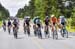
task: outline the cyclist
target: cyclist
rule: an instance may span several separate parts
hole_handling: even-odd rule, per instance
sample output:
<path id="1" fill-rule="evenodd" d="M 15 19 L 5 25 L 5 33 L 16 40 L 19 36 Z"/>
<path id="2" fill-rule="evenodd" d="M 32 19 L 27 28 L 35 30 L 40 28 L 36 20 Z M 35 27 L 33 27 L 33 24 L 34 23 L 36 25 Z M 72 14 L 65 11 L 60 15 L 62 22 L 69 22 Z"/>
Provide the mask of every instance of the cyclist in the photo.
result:
<path id="1" fill-rule="evenodd" d="M 29 37 L 30 35 L 30 17 L 28 16 L 24 18 L 27 19 L 25 21 L 26 25 L 26 29 Z"/>
<path id="2" fill-rule="evenodd" d="M 52 15 L 50 19 L 51 23 L 52 26 L 56 26 L 57 22 L 57 17 L 56 19 L 55 15 Z M 53 29 L 52 28 L 52 30 L 53 30 Z"/>
<path id="3" fill-rule="evenodd" d="M 60 24 L 63 26 L 65 26 L 66 22 L 66 20 L 64 16 L 60 16 Z"/>
<path id="4" fill-rule="evenodd" d="M 6 30 L 6 23 L 4 19 L 3 21 L 3 27 L 4 33 Z"/>
<path id="5" fill-rule="evenodd" d="M 65 29 L 66 25 L 66 20 L 64 16 L 60 16 L 60 21 L 61 29 L 60 33 L 61 31 L 61 35 L 63 30 L 63 34 L 67 33 L 65 31 L 66 27 Z M 64 35 L 62 36 L 64 37 Z"/>
<path id="6" fill-rule="evenodd" d="M 56 19 L 55 15 L 51 15 L 50 21 L 51 21 L 52 30 L 53 34 L 53 39 L 55 38 L 58 39 L 54 36 L 57 35 L 57 17 Z"/>
<path id="7" fill-rule="evenodd" d="M 45 37 L 47 34 L 49 38 L 49 29 L 48 31 L 49 21 L 50 21 L 48 16 L 47 15 L 44 21 L 45 23 Z"/>
<path id="8" fill-rule="evenodd" d="M 34 17 L 33 22 L 34 23 L 33 27 L 34 31 L 34 35 L 37 36 L 37 27 L 36 24 L 37 26 L 36 22 L 37 24 L 36 20 L 38 19 L 38 17 Z"/>
<path id="9" fill-rule="evenodd" d="M 17 35 L 18 29 L 18 24 L 17 19 L 14 19 L 13 26 L 14 37 L 17 39 Z"/>
<path id="10" fill-rule="evenodd" d="M 8 31 L 10 35 L 11 27 L 12 25 L 10 20 L 8 20 Z"/>
<path id="11" fill-rule="evenodd" d="M 41 21 L 39 17 L 37 16 L 36 22 L 37 28 L 37 33 L 39 38 L 42 38 L 41 27 Z"/>

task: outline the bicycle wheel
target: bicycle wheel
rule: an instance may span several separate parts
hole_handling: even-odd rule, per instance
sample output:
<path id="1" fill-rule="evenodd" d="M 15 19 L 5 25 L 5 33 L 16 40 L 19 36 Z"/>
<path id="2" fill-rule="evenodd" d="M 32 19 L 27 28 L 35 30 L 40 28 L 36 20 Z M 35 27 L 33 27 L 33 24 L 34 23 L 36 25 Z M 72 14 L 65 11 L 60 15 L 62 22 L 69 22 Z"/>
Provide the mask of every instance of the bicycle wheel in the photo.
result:
<path id="1" fill-rule="evenodd" d="M 4 33 L 6 30 L 6 26 L 3 26 Z"/>
<path id="2" fill-rule="evenodd" d="M 27 29 L 28 36 L 30 36 L 30 28 L 28 26 Z"/>
<path id="3" fill-rule="evenodd" d="M 65 30 L 65 35 L 67 39 L 68 37 L 68 32 L 69 31 Z"/>
<path id="4" fill-rule="evenodd" d="M 42 35 L 41 30 L 42 29 L 38 28 L 38 37 L 42 39 Z"/>
<path id="5" fill-rule="evenodd" d="M 8 26 L 8 31 L 10 35 L 11 29 L 11 28 L 12 27 Z"/>
<path id="6" fill-rule="evenodd" d="M 10 35 L 10 28 L 8 28 L 8 31 Z"/>
<path id="7" fill-rule="evenodd" d="M 37 30 L 35 25 L 33 25 L 34 33 L 35 36 L 37 36 Z"/>
<path id="8" fill-rule="evenodd" d="M 53 39 L 58 39 L 58 34 L 56 30 L 53 32 Z"/>
<path id="9" fill-rule="evenodd" d="M 48 26 L 45 26 L 45 32 L 44 30 L 45 34 L 46 35 L 44 36 L 49 38 L 49 33 Z"/>
<path id="10" fill-rule="evenodd" d="M 55 33 L 55 39 L 58 39 L 58 34 L 56 30 Z"/>
<path id="11" fill-rule="evenodd" d="M 18 33 L 17 28 L 15 28 L 14 31 L 14 38 L 18 39 L 17 38 L 17 31 Z"/>
<path id="12" fill-rule="evenodd" d="M 26 34 L 26 27 L 24 27 L 24 34 Z"/>

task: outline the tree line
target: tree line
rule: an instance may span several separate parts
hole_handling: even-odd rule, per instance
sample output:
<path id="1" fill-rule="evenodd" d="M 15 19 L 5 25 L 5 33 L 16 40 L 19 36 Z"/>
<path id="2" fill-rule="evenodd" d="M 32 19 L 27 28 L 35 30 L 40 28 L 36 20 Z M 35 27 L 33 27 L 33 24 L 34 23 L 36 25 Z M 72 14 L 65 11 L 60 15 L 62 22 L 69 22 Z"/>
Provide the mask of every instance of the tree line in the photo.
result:
<path id="1" fill-rule="evenodd" d="M 32 18 L 36 16 L 40 16 L 42 19 L 46 16 L 50 16 L 51 14 L 55 14 L 56 17 L 60 17 L 58 16 L 63 15 L 68 18 L 74 16 L 75 16 L 75 0 L 30 0 L 29 5 L 25 5 L 24 8 L 20 8 L 18 11 L 17 15 L 15 16 L 22 18 L 25 16 L 31 16 Z"/>
<path id="2" fill-rule="evenodd" d="M 7 19 L 10 15 L 8 10 L 2 6 L 1 2 L 0 5 L 0 20 Z"/>

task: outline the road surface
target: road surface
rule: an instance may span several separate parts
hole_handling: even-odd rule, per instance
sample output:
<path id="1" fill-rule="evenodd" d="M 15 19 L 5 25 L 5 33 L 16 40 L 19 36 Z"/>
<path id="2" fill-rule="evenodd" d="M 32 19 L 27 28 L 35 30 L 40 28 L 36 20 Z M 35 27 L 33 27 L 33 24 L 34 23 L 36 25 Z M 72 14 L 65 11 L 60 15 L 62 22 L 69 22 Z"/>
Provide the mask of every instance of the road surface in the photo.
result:
<path id="1" fill-rule="evenodd" d="M 10 35 L 9 36 L 8 31 L 4 32 L 1 27 L 0 32 L 0 49 L 75 49 L 75 36 L 71 36 L 70 34 L 69 38 L 62 38 L 60 35 L 59 33 L 59 39 L 58 40 L 54 40 L 50 37 L 51 38 L 45 38 L 44 35 L 43 28 L 42 30 L 43 34 L 42 32 L 43 36 L 43 39 L 40 39 L 34 36 L 32 26 L 31 29 L 31 36 L 29 37 L 23 33 L 23 29 L 22 24 L 23 23 L 21 20 L 20 24 L 20 28 L 18 34 L 18 39 L 14 39 L 13 33 L 12 30 Z"/>

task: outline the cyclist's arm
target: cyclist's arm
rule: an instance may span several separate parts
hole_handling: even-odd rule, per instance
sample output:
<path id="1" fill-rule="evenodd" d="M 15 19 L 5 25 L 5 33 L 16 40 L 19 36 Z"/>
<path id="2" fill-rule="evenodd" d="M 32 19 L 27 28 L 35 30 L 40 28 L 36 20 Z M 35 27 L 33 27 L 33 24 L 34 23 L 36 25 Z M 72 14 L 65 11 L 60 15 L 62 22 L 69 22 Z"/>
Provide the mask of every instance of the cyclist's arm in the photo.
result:
<path id="1" fill-rule="evenodd" d="M 69 24 L 68 23 L 66 18 L 65 21 L 65 25 Z"/>

